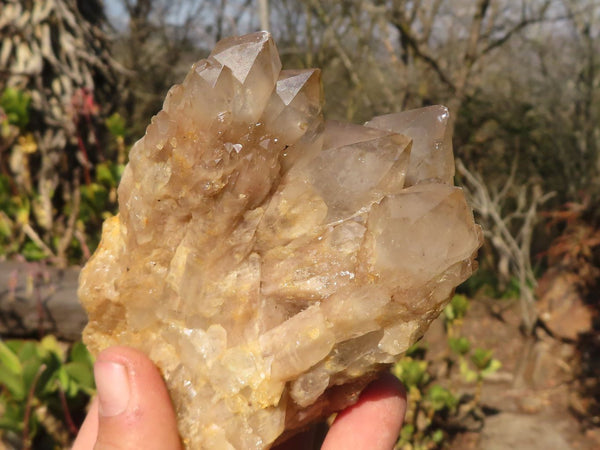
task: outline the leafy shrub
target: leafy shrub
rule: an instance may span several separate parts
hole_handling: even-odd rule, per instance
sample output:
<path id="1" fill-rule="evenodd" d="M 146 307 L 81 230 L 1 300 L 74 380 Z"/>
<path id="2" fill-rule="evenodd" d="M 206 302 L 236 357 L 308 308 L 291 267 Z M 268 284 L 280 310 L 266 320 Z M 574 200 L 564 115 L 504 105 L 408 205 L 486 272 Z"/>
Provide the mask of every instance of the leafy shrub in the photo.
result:
<path id="1" fill-rule="evenodd" d="M 0 98 L 0 107 L 5 111 L 7 123 L 16 126 L 23 131 L 29 122 L 29 109 L 31 101 L 31 96 L 23 92 L 23 91 L 10 87 L 5 90 Z"/>
<path id="2" fill-rule="evenodd" d="M 494 358 L 491 351 L 479 348 L 474 348 L 469 340 L 461 334 L 462 323 L 470 307 L 470 302 L 466 296 L 457 294 L 451 300 L 443 312 L 443 316 L 449 353 L 447 364 L 450 369 L 458 367 L 458 374 L 466 383 L 475 383 L 473 395 L 469 392 L 462 395 L 450 388 L 438 383 L 431 369 L 435 361 L 428 359 L 427 348 L 423 345 L 417 344 L 407 351 L 406 355 L 392 368 L 392 372 L 403 382 L 408 392 L 408 404 L 406 420 L 395 448 L 403 450 L 425 450 L 441 448 L 451 436 L 451 432 L 446 425 L 450 422 L 459 422 L 464 415 L 479 409 L 482 386 L 486 377 L 500 368 L 500 362 Z"/>
<path id="3" fill-rule="evenodd" d="M 48 260 L 60 266 L 65 266 L 69 263 L 80 263 L 85 261 L 98 244 L 103 220 L 117 212 L 117 186 L 123 171 L 127 155 L 127 148 L 124 140 L 127 133 L 124 120 L 117 114 L 110 116 L 104 124 L 108 133 L 108 153 L 117 158 L 106 158 L 92 166 L 90 160 L 83 165 L 85 170 L 85 183 L 79 183 L 79 169 L 75 169 L 72 179 L 60 179 L 65 186 L 44 190 L 36 178 L 39 174 L 38 166 L 41 152 L 32 131 L 28 129 L 31 97 L 25 92 L 12 88 L 7 88 L 0 94 L 0 150 L 4 156 L 0 160 L 0 257 L 20 254 L 30 261 Z"/>
<path id="4" fill-rule="evenodd" d="M 75 343 L 68 350 L 52 336 L 46 336 L 41 341 L 19 340 L 0 340 L 0 429 L 5 440 L 14 442 L 18 447 L 29 448 L 46 448 L 67 447 L 76 433 L 85 413 L 85 409 L 94 390 L 93 361 L 85 346 L 80 342 Z"/>

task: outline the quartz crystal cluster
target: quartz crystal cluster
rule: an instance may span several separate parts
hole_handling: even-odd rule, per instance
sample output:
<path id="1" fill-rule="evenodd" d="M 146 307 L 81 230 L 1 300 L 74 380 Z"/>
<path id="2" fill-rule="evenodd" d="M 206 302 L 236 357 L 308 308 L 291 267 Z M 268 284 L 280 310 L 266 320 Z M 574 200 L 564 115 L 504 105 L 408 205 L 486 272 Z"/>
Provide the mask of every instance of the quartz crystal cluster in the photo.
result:
<path id="1" fill-rule="evenodd" d="M 141 349 L 160 367 L 176 408 L 182 440 L 189 449 L 264 449 L 355 401 L 366 384 L 403 354 L 423 333 L 445 305 L 456 286 L 472 273 L 481 235 L 461 190 L 452 185 L 454 170 L 447 108 L 436 106 L 373 118 L 366 126 L 322 121 L 319 70 L 283 70 L 270 34 L 263 32 L 221 40 L 208 58 L 195 64 L 181 85 L 174 86 L 144 135 L 133 147 L 119 187 L 120 214 L 105 222 L 100 246 L 81 274 L 79 296 L 90 317 L 83 339 L 94 353 L 117 343 Z"/>

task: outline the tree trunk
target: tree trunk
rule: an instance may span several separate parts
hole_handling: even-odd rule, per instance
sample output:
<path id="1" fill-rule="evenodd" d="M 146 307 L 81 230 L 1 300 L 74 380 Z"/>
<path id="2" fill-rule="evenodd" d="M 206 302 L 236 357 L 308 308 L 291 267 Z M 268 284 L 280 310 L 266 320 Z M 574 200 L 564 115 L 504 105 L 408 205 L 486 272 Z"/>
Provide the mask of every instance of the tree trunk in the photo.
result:
<path id="1" fill-rule="evenodd" d="M 10 338 L 39 338 L 47 334 L 53 334 L 60 339 L 70 341 L 80 340 L 83 329 L 87 321 L 87 316 L 77 298 L 77 293 L 79 270 L 71 268 L 63 270 L 47 267 L 40 263 L 0 262 L 0 335 L 3 339 Z"/>

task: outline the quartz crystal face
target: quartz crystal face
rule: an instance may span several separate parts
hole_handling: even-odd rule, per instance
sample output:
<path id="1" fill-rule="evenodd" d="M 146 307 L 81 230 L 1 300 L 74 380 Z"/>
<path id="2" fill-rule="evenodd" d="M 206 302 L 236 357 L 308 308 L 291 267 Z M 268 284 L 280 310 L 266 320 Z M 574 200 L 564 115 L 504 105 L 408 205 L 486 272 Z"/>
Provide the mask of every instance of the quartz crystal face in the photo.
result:
<path id="1" fill-rule="evenodd" d="M 282 71 L 276 47 L 268 33 L 263 32 L 220 41 L 210 56 L 194 65 L 182 84 L 174 86 L 143 136 L 134 146 L 119 187 L 119 215 L 105 221 L 101 244 L 82 272 L 78 294 L 90 317 L 83 339 L 94 353 L 112 345 L 128 345 L 145 351 L 161 370 L 176 408 L 180 433 L 186 447 L 192 449 L 266 449 L 311 423 L 353 403 L 367 383 L 396 360 L 424 333 L 446 304 L 456 286 L 471 275 L 482 236 L 461 190 L 452 185 L 454 169 L 447 108 L 437 106 L 374 118 L 364 126 L 323 121 L 321 110 L 322 99 L 319 70 Z"/>

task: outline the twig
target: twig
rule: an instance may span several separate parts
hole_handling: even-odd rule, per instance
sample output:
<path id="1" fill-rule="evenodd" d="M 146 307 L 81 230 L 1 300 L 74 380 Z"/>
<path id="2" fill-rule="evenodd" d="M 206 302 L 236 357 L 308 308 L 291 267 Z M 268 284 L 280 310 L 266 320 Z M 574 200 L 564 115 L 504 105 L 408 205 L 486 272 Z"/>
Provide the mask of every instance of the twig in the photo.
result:
<path id="1" fill-rule="evenodd" d="M 81 200 L 79 181 L 79 171 L 76 169 L 73 179 L 73 187 L 72 200 L 73 204 L 70 216 L 69 217 L 66 230 L 58 245 L 57 256 L 58 264 L 62 267 L 66 267 L 67 263 L 65 254 L 73 237 L 80 209 L 80 198 Z"/>
<path id="2" fill-rule="evenodd" d="M 333 38 L 332 43 L 349 75 L 352 82 L 358 90 L 359 92 L 363 92 L 363 100 L 368 108 L 372 107 L 372 101 L 364 90 L 364 87 L 362 82 L 358 76 L 351 59 L 341 43 L 337 30 L 332 24 L 330 18 L 323 9 L 320 2 L 312 0 L 311 4 L 317 13 L 319 20 L 328 27 L 331 32 Z"/>
<path id="3" fill-rule="evenodd" d="M 2 155 L 5 151 L 9 149 L 18 135 L 18 133 L 13 133 L 5 138 L 0 149 L 0 173 L 5 176 L 8 181 L 12 196 L 17 196 L 19 192 L 17 186 L 12 177 L 9 169 L 7 165 L 7 162 L 9 158 Z"/>
<path id="4" fill-rule="evenodd" d="M 547 21 L 545 14 L 550 5 L 551 1 L 546 1 L 540 9 L 540 16 L 533 18 L 524 18 L 518 23 L 504 33 L 504 35 L 492 41 L 481 51 L 481 55 L 487 54 L 494 49 L 499 47 L 511 39 L 511 37 L 526 28 L 530 25 Z"/>
<path id="5" fill-rule="evenodd" d="M 269 16 L 270 18 L 269 9 L 269 0 L 259 0 L 258 2 L 259 6 L 261 29 L 266 31 L 270 31 L 270 23 Z"/>
<path id="6" fill-rule="evenodd" d="M 23 225 L 23 230 L 28 237 L 49 256 L 56 259 L 56 256 L 52 250 L 47 246 L 39 236 L 35 230 L 27 223 Z"/>
<path id="7" fill-rule="evenodd" d="M 83 256 L 83 260 L 86 261 L 91 257 L 91 251 L 85 240 L 85 235 L 81 230 L 77 229 L 75 229 L 74 234 L 80 245 L 82 250 Z"/>
<path id="8" fill-rule="evenodd" d="M 68 405 L 64 391 L 62 387 L 63 386 L 59 386 L 58 391 L 61 404 L 64 413 L 65 421 L 68 427 L 70 433 L 74 436 L 79 432 L 79 428 L 74 424 Z"/>
<path id="9" fill-rule="evenodd" d="M 78 129 L 78 125 L 76 121 L 75 126 L 77 130 L 77 139 L 78 147 L 80 151 L 82 160 L 81 162 L 84 172 L 84 177 L 86 185 L 87 186 L 91 185 L 92 182 L 89 168 L 91 165 L 83 139 Z"/>
<path id="10" fill-rule="evenodd" d="M 454 82 L 449 78 L 436 60 L 422 48 L 417 39 L 412 33 L 408 25 L 401 20 L 398 20 L 398 17 L 394 17 L 392 22 L 402 37 L 405 44 L 409 46 L 413 51 L 415 56 L 423 61 L 430 66 L 433 71 L 437 74 L 439 78 L 453 93 L 457 91 L 457 88 Z"/>
<path id="11" fill-rule="evenodd" d="M 38 369 L 34 378 L 31 386 L 28 393 L 24 417 L 23 435 L 22 433 L 23 441 L 23 450 L 31 450 L 31 440 L 29 436 L 29 427 L 31 416 L 32 404 L 34 399 L 34 395 L 37 384 L 41 375 L 46 369 L 46 365 L 42 364 Z"/>
<path id="12" fill-rule="evenodd" d="M 457 170 L 465 179 L 471 190 L 465 188 L 471 197 L 474 209 L 485 219 L 490 220 L 490 227 L 483 231 L 499 254 L 498 268 L 502 274 L 508 275 L 511 265 L 514 274 L 519 281 L 520 291 L 520 298 L 523 324 L 528 332 L 532 331 L 537 319 L 534 305 L 535 299 L 533 292 L 537 282 L 531 263 L 531 250 L 533 231 L 538 218 L 537 210 L 539 206 L 554 196 L 554 192 L 543 194 L 540 188 L 535 185 L 531 190 L 531 197 L 528 201 L 528 194 L 529 186 L 525 185 L 519 187 L 516 209 L 510 213 L 502 212 L 505 198 L 513 188 L 516 169 L 516 159 L 513 164 L 510 175 L 504 187 L 498 192 L 491 194 L 481 177 L 470 172 L 461 161 L 457 159 L 456 164 Z M 522 220 L 516 233 L 511 230 L 511 221 L 517 218 Z"/>

